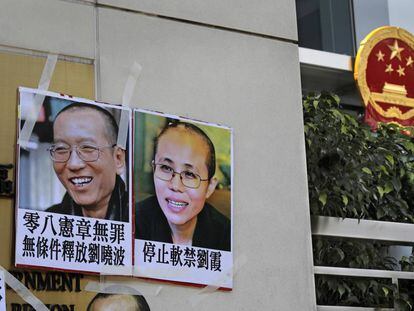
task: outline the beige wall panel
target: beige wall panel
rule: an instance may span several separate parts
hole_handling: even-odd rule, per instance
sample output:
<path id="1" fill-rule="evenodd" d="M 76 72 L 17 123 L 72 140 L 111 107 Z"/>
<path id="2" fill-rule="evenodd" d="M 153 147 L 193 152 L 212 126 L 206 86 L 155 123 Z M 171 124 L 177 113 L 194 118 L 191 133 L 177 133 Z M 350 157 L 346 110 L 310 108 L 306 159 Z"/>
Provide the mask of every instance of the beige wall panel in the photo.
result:
<path id="1" fill-rule="evenodd" d="M 234 251 L 236 266 L 240 259 L 246 258 L 246 263 L 235 272 L 233 292 L 219 292 L 209 295 L 197 305 L 197 310 L 315 310 L 307 191 L 298 50 L 296 45 L 249 35 L 199 26 L 109 9 L 99 9 L 101 101 L 120 102 L 130 66 L 134 61 L 138 61 L 143 68 L 132 103 L 134 107 L 146 108 L 223 124 L 234 127 Z M 190 300 L 201 289 L 155 282 L 154 293 L 158 285 L 164 288 L 158 296 L 148 295 L 149 303 L 154 310 L 195 310 Z"/>
<path id="2" fill-rule="evenodd" d="M 293 40 L 297 40 L 296 16 L 295 1 L 289 0 L 262 0 L 258 2 L 249 0 L 212 0 L 208 1 L 202 0 L 142 0 L 138 1 L 134 0 L 97 0 L 98 3 L 156 14 L 192 21 L 230 28 L 256 33 L 279 37 Z"/>
<path id="3" fill-rule="evenodd" d="M 0 11 L 0 45 L 5 45 L 43 51 L 47 51 L 62 54 L 83 57 L 93 59 L 95 51 L 95 15 L 94 6 L 54 0 L 1 0 Z"/>

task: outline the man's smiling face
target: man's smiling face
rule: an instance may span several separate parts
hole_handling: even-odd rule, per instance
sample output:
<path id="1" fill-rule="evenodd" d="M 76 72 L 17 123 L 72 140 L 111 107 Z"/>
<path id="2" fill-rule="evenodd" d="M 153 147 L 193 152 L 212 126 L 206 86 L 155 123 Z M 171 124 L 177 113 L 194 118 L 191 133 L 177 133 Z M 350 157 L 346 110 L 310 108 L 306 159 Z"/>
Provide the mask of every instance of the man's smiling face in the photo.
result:
<path id="1" fill-rule="evenodd" d="M 54 162 L 54 169 L 59 179 L 74 201 L 79 205 L 87 209 L 96 210 L 107 208 L 112 192 L 115 186 L 116 175 L 121 173 L 125 163 L 117 147 L 111 148 L 110 147 L 100 148 L 99 157 L 96 161 L 90 162 L 86 162 L 81 159 L 73 146 L 85 145 L 98 147 L 111 145 L 107 133 L 105 120 L 101 113 L 90 108 L 84 108 L 65 111 L 58 115 L 54 123 L 54 145 L 66 148 L 73 148 L 68 162 L 62 163 Z"/>
<path id="2" fill-rule="evenodd" d="M 206 142 L 197 134 L 182 127 L 175 127 L 167 130 L 158 140 L 157 151 L 154 160 L 156 164 L 165 165 L 177 172 L 187 171 L 198 175 L 203 179 L 208 179 L 207 159 L 209 152 Z M 154 176 L 154 181 L 157 198 L 161 208 L 170 225 L 180 226 L 194 220 L 203 208 L 206 200 L 214 191 L 216 184 L 215 178 L 206 181 L 202 181 L 198 189 L 194 189 L 186 187 L 182 184 L 179 174 L 175 174 L 171 181 L 164 181 Z"/>

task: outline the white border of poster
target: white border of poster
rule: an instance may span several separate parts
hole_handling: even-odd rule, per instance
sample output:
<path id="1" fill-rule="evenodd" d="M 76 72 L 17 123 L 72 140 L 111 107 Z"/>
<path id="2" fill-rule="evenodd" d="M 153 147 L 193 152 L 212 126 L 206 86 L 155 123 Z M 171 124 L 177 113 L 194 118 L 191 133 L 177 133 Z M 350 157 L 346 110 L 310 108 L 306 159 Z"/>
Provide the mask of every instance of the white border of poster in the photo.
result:
<path id="1" fill-rule="evenodd" d="M 4 273 L 1 269 L 0 271 L 0 311 L 6 311 L 6 294 L 5 289 L 6 287 L 5 282 L 5 278 Z"/>
<path id="2" fill-rule="evenodd" d="M 132 141 L 132 111 L 125 107 L 100 103 L 72 96 L 19 87 L 18 142 L 24 120 L 28 118 L 36 96 L 45 96 L 42 106 L 28 144 L 25 148 L 17 144 L 16 218 L 15 262 L 17 266 L 48 268 L 70 271 L 98 273 L 110 271 L 114 274 L 130 274 L 132 266 Z M 121 113 L 127 113 L 129 122 L 126 151 L 114 143 L 111 147 L 107 142 L 114 140 L 115 128 L 112 121 L 119 122 Z M 81 105 L 81 109 L 76 108 L 62 113 L 59 142 L 53 142 L 53 126 L 56 116 L 69 104 Z M 54 152 L 64 150 L 68 159 L 61 161 L 52 160 L 50 148 Z M 87 153 L 97 155 L 96 159 L 85 161 Z M 99 206 L 104 206 L 105 212 L 98 215 L 93 212 L 104 210 Z M 107 176 L 115 176 L 115 182 Z M 102 200 L 107 203 L 98 205 Z M 87 111 L 83 107 L 89 107 Z"/>
<path id="3" fill-rule="evenodd" d="M 141 109 L 134 109 L 134 177 L 135 223 L 134 276 L 192 284 L 210 285 L 225 289 L 233 289 L 233 152 L 233 130 L 228 127 Z M 182 229 L 194 219 L 196 219 L 192 239 L 181 243 L 174 238 L 173 231 Z M 192 125 L 202 130 L 216 150 L 216 171 L 211 177 L 209 163 L 211 149 L 204 136 L 193 129 L 188 129 L 183 123 Z M 206 202 L 206 196 L 200 203 L 196 203 L 199 194 L 205 195 L 213 180 L 219 181 L 218 173 L 225 182 L 218 182 Z M 188 174 L 192 179 L 194 174 L 199 176 L 200 183 L 193 188 L 183 185 Z M 227 160 L 220 159 L 214 139 L 214 134 L 225 148 L 222 154 Z M 225 196 L 214 202 L 210 202 L 215 191 L 217 198 L 219 190 L 214 190 L 219 188 Z M 227 163 L 225 169 L 227 174 L 223 174 L 218 165 L 219 161 Z M 186 131 L 171 130 L 173 127 L 186 128 Z M 175 133 L 177 137 L 185 137 L 174 140 L 170 133 Z M 192 149 L 189 153 L 181 152 L 187 148 Z M 207 160 L 197 162 L 196 157 Z M 152 183 L 152 189 L 148 188 Z"/>

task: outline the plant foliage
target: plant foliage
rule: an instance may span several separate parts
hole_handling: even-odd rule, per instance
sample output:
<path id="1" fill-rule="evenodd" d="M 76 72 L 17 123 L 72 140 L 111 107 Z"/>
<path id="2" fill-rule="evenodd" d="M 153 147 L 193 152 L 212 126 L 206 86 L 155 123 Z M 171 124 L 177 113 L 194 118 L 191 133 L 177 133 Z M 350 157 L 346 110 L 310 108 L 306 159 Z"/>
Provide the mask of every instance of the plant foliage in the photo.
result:
<path id="1" fill-rule="evenodd" d="M 319 215 L 404 222 L 414 222 L 414 144 L 411 138 L 403 133 L 413 129 L 404 129 L 394 124 L 382 124 L 376 132 L 372 132 L 369 127 L 359 122 L 352 116 L 339 110 L 339 97 L 326 93 L 316 95 L 311 94 L 304 98 L 303 102 L 309 191 L 311 214 Z"/>
<path id="2" fill-rule="evenodd" d="M 397 260 L 388 254 L 388 246 L 375 241 L 369 241 L 326 239 L 328 238 L 315 237 L 313 241 L 314 264 L 320 266 L 329 266 L 353 268 L 389 270 L 398 270 L 398 265 Z"/>
<path id="3" fill-rule="evenodd" d="M 316 287 L 320 290 L 317 291 L 317 301 L 318 305 L 334 305 L 351 306 L 370 307 L 372 306 L 384 308 L 388 308 L 393 306 L 394 294 L 396 291 L 396 286 L 392 284 L 390 280 L 379 279 L 377 280 L 373 280 L 362 278 L 336 277 L 321 275 L 317 275 L 315 278 Z"/>
<path id="4" fill-rule="evenodd" d="M 406 133 L 414 133 L 413 128 L 403 128 L 394 124 L 380 125 L 376 132 L 341 110 L 339 96 L 327 93 L 307 95 L 303 100 L 305 138 L 306 144 L 309 194 L 311 214 L 318 215 L 414 223 L 414 140 Z M 387 307 L 393 306 L 402 310 L 411 310 L 413 303 L 412 299 L 414 291 L 408 287 L 397 289 L 389 280 L 379 279 L 352 278 L 319 275 L 315 277 L 318 304 Z M 394 270 L 399 268 L 398 262 L 404 271 L 414 271 L 414 260 L 412 256 L 402 258 L 399 262 L 388 254 L 388 246 L 377 242 L 350 240 L 338 240 L 322 238 L 315 238 L 313 242 L 314 260 L 316 265 L 371 269 Z"/>

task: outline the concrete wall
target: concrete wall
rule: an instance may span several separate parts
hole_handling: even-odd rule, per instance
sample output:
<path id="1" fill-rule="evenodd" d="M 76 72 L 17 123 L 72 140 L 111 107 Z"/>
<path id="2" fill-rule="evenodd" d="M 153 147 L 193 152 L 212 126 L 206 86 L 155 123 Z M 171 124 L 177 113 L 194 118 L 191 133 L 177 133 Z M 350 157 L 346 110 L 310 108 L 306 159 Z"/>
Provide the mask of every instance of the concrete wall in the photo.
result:
<path id="1" fill-rule="evenodd" d="M 299 65 L 294 1 L 288 0 L 264 0 L 259 3 L 245 0 L 189 1 L 127 1 L 99 1 L 98 7 L 87 2 L 48 0 L 2 0 L 0 15 L 0 45 L 53 52 L 96 60 L 97 100 L 121 103 L 122 92 L 131 65 L 135 60 L 144 67 L 132 101 L 134 107 L 147 108 L 223 124 L 234 127 L 234 254 L 236 264 L 240 258 L 246 259 L 234 276 L 234 290 L 230 292 L 216 292 L 208 295 L 195 307 L 200 310 L 316 310 L 312 268 L 311 241 L 306 175 Z M 161 283 L 135 280 L 136 284 L 155 289 L 161 285 L 163 289 L 158 296 L 150 295 L 146 298 L 153 310 L 191 310 L 195 308 L 189 301 L 201 289 Z"/>

